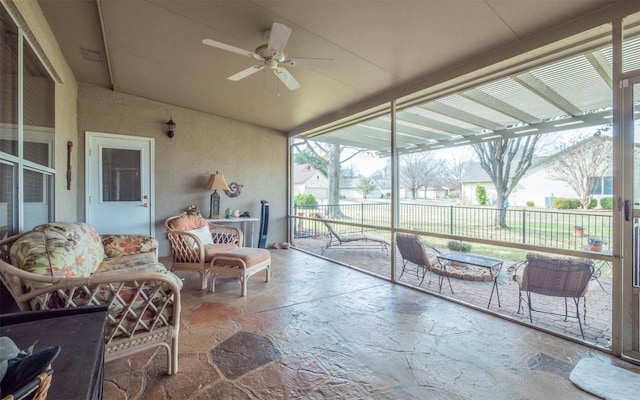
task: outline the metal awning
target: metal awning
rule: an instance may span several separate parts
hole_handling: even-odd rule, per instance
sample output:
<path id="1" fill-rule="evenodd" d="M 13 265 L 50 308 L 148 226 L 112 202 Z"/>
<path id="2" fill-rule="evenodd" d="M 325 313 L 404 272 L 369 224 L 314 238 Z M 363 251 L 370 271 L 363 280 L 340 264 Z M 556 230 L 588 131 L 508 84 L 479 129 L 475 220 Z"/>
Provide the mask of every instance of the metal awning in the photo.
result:
<path id="1" fill-rule="evenodd" d="M 397 146 L 399 153 L 419 152 L 534 134 L 542 134 L 603 125 L 612 123 L 612 52 L 609 46 L 581 54 L 522 73 L 517 74 L 474 88 L 399 110 L 396 114 L 396 128 Z M 391 117 L 386 114 L 313 137 L 315 141 L 340 144 L 373 151 L 383 155 L 389 155 Z M 625 71 L 640 69 L 640 37 L 624 41 L 623 50 Z"/>

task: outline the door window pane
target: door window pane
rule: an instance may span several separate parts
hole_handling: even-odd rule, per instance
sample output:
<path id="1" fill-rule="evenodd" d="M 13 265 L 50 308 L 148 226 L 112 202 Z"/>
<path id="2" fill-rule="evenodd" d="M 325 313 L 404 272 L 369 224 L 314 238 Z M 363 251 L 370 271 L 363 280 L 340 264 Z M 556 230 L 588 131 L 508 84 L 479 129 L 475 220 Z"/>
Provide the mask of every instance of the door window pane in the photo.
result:
<path id="1" fill-rule="evenodd" d="M 24 170 L 24 225 L 25 229 L 30 229 L 37 225 L 51 221 L 53 218 L 52 205 L 51 201 L 52 177 L 37 171 Z"/>
<path id="2" fill-rule="evenodd" d="M 113 201 L 141 201 L 141 152 L 138 150 L 104 148 L 102 151 L 102 185 L 103 191 L 102 196 L 102 200 L 106 202 Z"/>
<path id="3" fill-rule="evenodd" d="M 16 169 L 15 165 L 12 165 L 0 163 L 0 239 L 13 234 L 17 233 L 17 227 L 15 207 L 16 191 Z"/>
<path id="4" fill-rule="evenodd" d="M 603 195 L 612 195 L 613 193 L 613 179 L 612 175 L 607 177 L 603 177 Z"/>
<path id="5" fill-rule="evenodd" d="M 55 84 L 29 45 L 25 42 L 23 47 L 24 55 L 24 77 L 23 81 L 24 101 L 24 159 L 49 167 L 53 167 L 53 154 L 55 110 Z"/>
<path id="6" fill-rule="evenodd" d="M 4 8 L 0 6 L 0 55 L 0 92 L 2 95 L 0 97 L 0 152 L 4 152 L 12 155 L 18 155 L 17 134 L 17 126 L 18 102 L 17 98 L 18 88 L 18 33 L 17 28 Z"/>

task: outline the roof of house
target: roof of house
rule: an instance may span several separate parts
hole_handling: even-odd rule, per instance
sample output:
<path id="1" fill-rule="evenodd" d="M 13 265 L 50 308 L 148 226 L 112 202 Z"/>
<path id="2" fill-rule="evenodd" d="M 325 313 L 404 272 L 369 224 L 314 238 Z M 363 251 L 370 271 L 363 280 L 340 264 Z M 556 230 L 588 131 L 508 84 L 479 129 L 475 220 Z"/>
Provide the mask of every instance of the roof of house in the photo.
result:
<path id="1" fill-rule="evenodd" d="M 309 164 L 298 164 L 294 165 L 293 172 L 293 178 L 294 184 L 302 184 L 306 182 L 311 178 L 317 174 L 321 174 L 321 172 L 313 167 Z"/>

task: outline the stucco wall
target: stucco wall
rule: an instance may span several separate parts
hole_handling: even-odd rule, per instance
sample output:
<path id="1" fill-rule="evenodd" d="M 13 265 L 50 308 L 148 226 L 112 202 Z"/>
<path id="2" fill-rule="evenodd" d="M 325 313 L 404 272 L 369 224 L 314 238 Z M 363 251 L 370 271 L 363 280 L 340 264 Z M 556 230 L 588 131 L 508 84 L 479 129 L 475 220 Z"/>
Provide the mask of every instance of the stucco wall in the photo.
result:
<path id="1" fill-rule="evenodd" d="M 75 221 L 79 220 L 78 185 L 78 165 L 77 161 L 80 153 L 77 145 L 78 134 L 77 125 L 77 83 L 73 75 L 36 0 L 6 1 L 7 9 L 17 21 L 18 26 L 23 29 L 29 41 L 34 45 L 36 53 L 45 61 L 51 73 L 56 74 L 55 99 L 55 166 L 56 174 L 55 197 L 55 220 Z M 74 146 L 72 153 L 72 182 L 70 191 L 66 187 L 67 141 L 72 141 Z"/>
<path id="2" fill-rule="evenodd" d="M 240 196 L 232 199 L 221 193 L 221 209 L 230 208 L 250 212 L 251 216 L 260 217 L 260 200 L 268 200 L 270 204 L 270 217 L 268 243 L 286 240 L 287 139 L 285 135 L 277 131 L 217 116 L 112 91 L 92 85 L 80 83 L 78 87 L 78 101 L 79 107 L 78 126 L 80 133 L 78 144 L 83 155 L 85 146 L 85 131 L 92 131 L 155 138 L 155 196 L 156 236 L 160 242 L 160 256 L 169 255 L 169 248 L 163 223 L 167 217 L 181 213 L 192 203 L 198 204 L 205 216 L 209 210 L 210 191 L 203 188 L 210 174 L 218 171 L 224 175 L 227 183 L 234 182 L 244 185 Z M 169 139 L 166 135 L 166 122 L 171 117 L 177 124 L 175 138 Z M 84 180 L 84 160 L 79 160 L 80 172 Z M 84 193 L 84 183 L 79 181 L 80 193 Z"/>

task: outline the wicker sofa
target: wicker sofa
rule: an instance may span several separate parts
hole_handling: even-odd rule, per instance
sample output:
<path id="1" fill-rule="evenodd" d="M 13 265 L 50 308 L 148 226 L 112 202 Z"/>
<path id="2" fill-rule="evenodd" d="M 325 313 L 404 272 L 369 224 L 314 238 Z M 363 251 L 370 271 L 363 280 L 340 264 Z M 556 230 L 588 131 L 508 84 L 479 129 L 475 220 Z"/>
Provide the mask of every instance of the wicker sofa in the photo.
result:
<path id="1" fill-rule="evenodd" d="M 175 374 L 178 370 L 178 339 L 180 315 L 180 293 L 182 281 L 158 262 L 157 253 L 158 242 L 153 237 L 142 235 L 99 235 L 93 227 L 84 223 L 55 222 L 37 226 L 31 231 L 0 240 L 0 278 L 22 311 L 77 307 L 92 305 L 108 305 L 109 312 L 105 330 L 105 360 L 107 361 L 158 346 L 166 347 L 168 356 L 168 374 Z"/>

